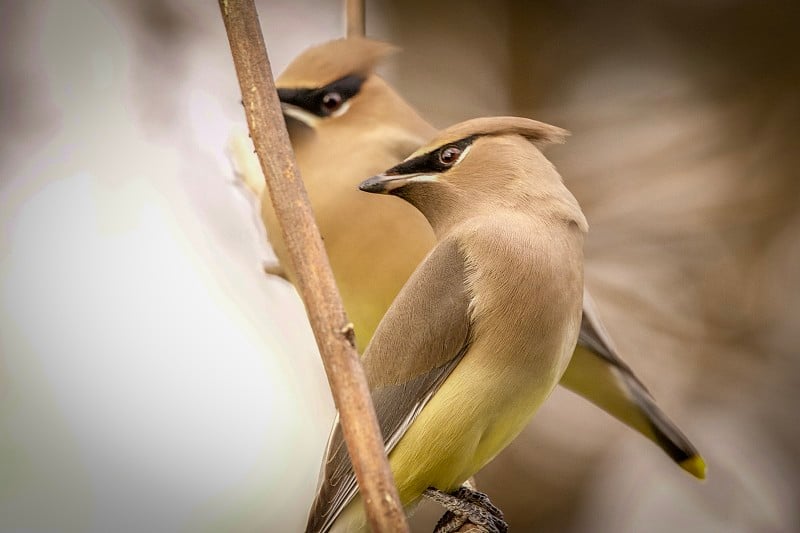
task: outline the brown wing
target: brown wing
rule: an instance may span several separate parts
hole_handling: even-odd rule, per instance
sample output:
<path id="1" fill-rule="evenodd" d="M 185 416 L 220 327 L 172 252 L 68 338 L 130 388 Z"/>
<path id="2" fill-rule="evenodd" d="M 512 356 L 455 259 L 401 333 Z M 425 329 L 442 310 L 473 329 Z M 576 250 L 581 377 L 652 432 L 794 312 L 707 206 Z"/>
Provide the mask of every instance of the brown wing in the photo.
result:
<path id="1" fill-rule="evenodd" d="M 431 397 L 458 363 L 467 349 L 469 341 L 469 297 L 465 284 L 464 260 L 456 240 L 448 239 L 439 244 L 414 273 L 398 295 L 378 327 L 362 358 L 387 451 L 390 452 Z M 329 442 L 316 499 L 311 510 L 306 532 L 327 532 L 340 513 L 357 493 L 356 480 L 337 419 Z"/>
<path id="2" fill-rule="evenodd" d="M 608 334 L 600 320 L 591 296 L 585 290 L 582 322 L 576 351 L 561 381 L 562 385 L 588 400 L 654 442 L 675 461 L 695 475 L 702 476 L 686 466 L 696 464 L 691 460 L 699 454 L 695 448 L 677 427 L 657 405 L 647 389 L 629 367 L 618 355 Z"/>

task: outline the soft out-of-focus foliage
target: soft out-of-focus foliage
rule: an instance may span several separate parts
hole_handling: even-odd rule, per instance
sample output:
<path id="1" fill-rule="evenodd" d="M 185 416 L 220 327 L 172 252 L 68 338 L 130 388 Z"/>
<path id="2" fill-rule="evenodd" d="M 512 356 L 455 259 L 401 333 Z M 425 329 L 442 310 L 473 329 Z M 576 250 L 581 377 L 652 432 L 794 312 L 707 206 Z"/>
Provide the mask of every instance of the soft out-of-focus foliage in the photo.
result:
<path id="1" fill-rule="evenodd" d="M 800 399 L 800 310 L 800 196 L 798 134 L 800 119 L 800 17 L 794 2 L 660 0 L 652 2 L 476 2 L 368 1 L 367 33 L 403 47 L 383 72 L 431 122 L 441 126 L 482 114 L 518 114 L 554 123 L 574 132 L 567 144 L 548 151 L 586 211 L 591 227 L 587 248 L 587 282 L 621 351 L 669 414 L 680 424 L 705 455 L 710 478 L 700 485 L 673 465 L 657 448 L 568 392 L 558 390 L 519 440 L 478 476 L 478 484 L 502 507 L 515 531 L 790 531 L 798 528 L 800 434 L 795 407 Z M 242 240 L 230 202 L 220 202 L 208 164 L 223 158 L 221 128 L 244 120 L 234 105 L 238 97 L 217 7 L 181 0 L 132 3 L 110 0 L 95 3 L 112 24 L 102 39 L 118 35 L 124 49 L 125 103 L 141 137 L 181 153 L 182 170 L 171 168 L 216 243 Z M 48 52 L 60 44 L 67 59 L 81 36 L 74 33 L 53 41 L 58 22 L 44 17 L 45 10 L 28 8 L 27 25 L 15 25 L 6 6 L 0 19 L 2 57 L 2 157 L 49 139 L 77 112 L 58 108 L 58 104 L 83 105 L 84 122 L 108 124 L 104 142 L 113 142 L 119 116 L 109 116 L 104 101 L 84 102 L 73 94 L 70 62 L 26 66 L 19 46 L 37 47 L 36 32 L 52 38 L 37 44 Z M 265 35 L 276 72 L 307 45 L 341 35 L 340 5 L 333 1 L 260 2 Z M 222 496 L 231 511 L 219 515 L 211 505 L 196 521 L 246 529 L 281 514 L 269 499 L 258 503 L 270 481 L 251 479 Z M 425 506 L 415 521 L 425 532 L 441 510 Z M 44 82 L 56 96 L 33 103 L 25 98 Z M 83 37 L 100 51 L 109 44 L 87 31 Z M 102 71 L 104 54 L 97 55 L 92 72 Z M 89 140 L 78 135 L 69 142 L 84 147 Z M 317 465 L 297 465 L 304 476 Z"/>

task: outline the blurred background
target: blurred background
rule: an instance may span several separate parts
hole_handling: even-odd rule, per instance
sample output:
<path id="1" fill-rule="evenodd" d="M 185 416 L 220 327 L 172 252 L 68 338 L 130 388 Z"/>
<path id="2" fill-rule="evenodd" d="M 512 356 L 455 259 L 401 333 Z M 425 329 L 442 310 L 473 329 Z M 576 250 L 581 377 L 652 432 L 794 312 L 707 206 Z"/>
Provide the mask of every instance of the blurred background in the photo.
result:
<path id="1" fill-rule="evenodd" d="M 233 133 L 246 128 L 218 4 L 180 0 L 33 1 L 0 5 L 0 531 L 300 531 L 305 520 L 333 410 L 302 306 L 291 286 L 261 274 L 261 262 L 270 256 L 252 196 L 238 182 L 224 147 Z M 587 246 L 586 280 L 622 353 L 661 404 L 700 449 L 709 465 L 708 479 L 700 484 L 672 464 L 657 448 L 579 398 L 559 388 L 520 438 L 477 477 L 478 485 L 501 507 L 514 531 L 800 531 L 800 351 L 800 144 L 800 8 L 796 2 L 654 0 L 650 2 L 367 1 L 367 34 L 402 47 L 381 72 L 437 127 L 480 115 L 511 114 L 531 117 L 572 130 L 570 141 L 547 152 L 586 211 L 591 228 Z M 275 74 L 305 47 L 344 35 L 341 2 L 278 0 L 258 4 Z M 429 531 L 442 510 L 424 506 L 414 520 L 415 531 Z"/>

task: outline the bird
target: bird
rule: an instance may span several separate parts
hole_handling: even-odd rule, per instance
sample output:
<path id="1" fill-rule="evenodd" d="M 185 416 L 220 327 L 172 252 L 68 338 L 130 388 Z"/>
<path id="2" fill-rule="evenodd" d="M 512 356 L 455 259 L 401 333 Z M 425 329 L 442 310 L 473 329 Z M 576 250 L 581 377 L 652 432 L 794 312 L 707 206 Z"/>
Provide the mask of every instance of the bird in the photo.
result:
<path id="1" fill-rule="evenodd" d="M 348 37 L 313 46 L 296 57 L 275 81 L 290 137 L 348 317 L 354 325 L 359 352 L 363 352 L 379 322 L 407 279 L 436 243 L 432 229 L 420 212 L 407 203 L 383 197 L 371 198 L 355 189 L 360 180 L 397 164 L 436 135 L 438 130 L 428 123 L 390 85 L 374 72 L 377 65 L 398 49 L 387 43 L 361 37 Z M 575 352 L 560 384 L 597 406 L 655 443 L 683 469 L 699 479 L 705 478 L 706 464 L 696 448 L 659 406 L 647 388 L 623 360 L 603 324 L 592 296 L 585 290 L 580 336 Z M 284 271 L 272 268 L 292 281 L 294 277 L 259 168 L 248 160 L 241 166 L 252 169 L 244 174 L 254 191 L 262 194 L 262 220 Z"/>
<path id="2" fill-rule="evenodd" d="M 572 356 L 580 332 L 583 292 L 583 244 L 588 225 L 578 203 L 539 148 L 564 139 L 565 130 L 530 119 L 514 117 L 492 117 L 469 120 L 446 129 L 401 163 L 359 184 L 360 190 L 400 198 L 420 211 L 432 227 L 437 243 L 409 279 L 391 305 L 364 352 L 363 364 L 402 505 L 414 506 L 424 495 L 446 506 L 454 519 L 469 520 L 493 532 L 508 528 L 490 504 L 466 496 L 461 485 L 506 447 L 520 432 L 557 385 Z M 339 431 L 335 431 L 329 445 L 322 482 L 309 518 L 307 532 L 359 531 L 365 521 L 351 465 Z M 436 530 L 448 531 L 443 523 Z"/>
<path id="3" fill-rule="evenodd" d="M 358 180 L 389 168 L 435 135 L 436 131 L 373 70 L 379 61 L 396 49 L 389 44 L 364 38 L 337 39 L 310 49 L 290 63 L 275 82 L 298 164 L 349 320 L 353 322 L 359 351 L 363 350 L 383 315 L 402 286 L 436 241 L 432 231 L 422 215 L 410 206 L 387 198 L 371 199 L 356 189 Z M 288 280 L 293 281 L 294 275 L 268 193 L 263 191 L 262 218 L 271 244 Z"/>

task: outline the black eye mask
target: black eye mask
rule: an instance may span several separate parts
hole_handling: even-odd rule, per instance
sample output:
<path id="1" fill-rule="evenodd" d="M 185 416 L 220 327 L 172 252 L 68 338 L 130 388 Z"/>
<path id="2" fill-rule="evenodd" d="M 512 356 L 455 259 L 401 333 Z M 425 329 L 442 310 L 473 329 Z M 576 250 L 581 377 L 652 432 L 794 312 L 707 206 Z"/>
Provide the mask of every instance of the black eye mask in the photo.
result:
<path id="1" fill-rule="evenodd" d="M 326 107 L 323 102 L 324 97 L 332 93 L 337 93 L 341 99 L 341 104 L 345 103 L 359 92 L 365 79 L 359 76 L 352 75 L 344 77 L 318 89 L 277 89 L 279 97 L 281 102 L 293 105 L 303 109 L 310 113 L 323 118 L 331 115 L 336 109 L 331 110 Z"/>
<path id="2" fill-rule="evenodd" d="M 455 142 L 446 144 L 432 151 L 403 162 L 390 169 L 383 174 L 388 175 L 404 175 L 413 174 L 440 173 L 446 170 L 452 166 L 444 163 L 440 160 L 440 155 L 442 151 L 450 147 L 456 147 L 463 151 L 478 137 L 474 135 Z"/>

